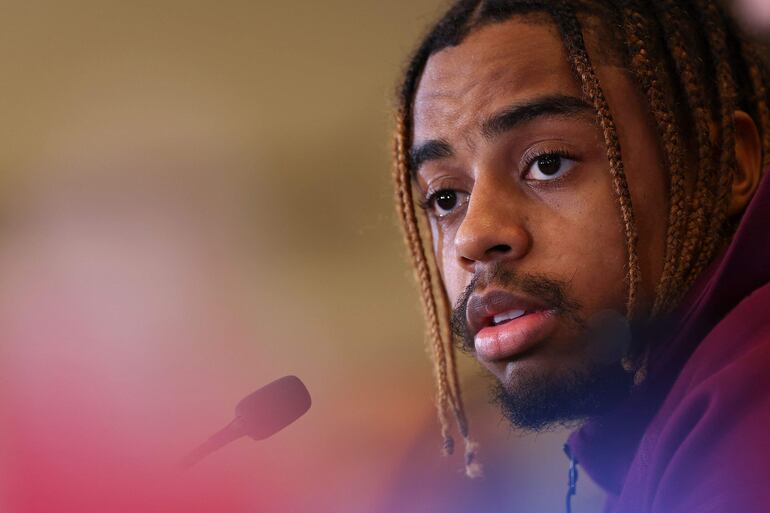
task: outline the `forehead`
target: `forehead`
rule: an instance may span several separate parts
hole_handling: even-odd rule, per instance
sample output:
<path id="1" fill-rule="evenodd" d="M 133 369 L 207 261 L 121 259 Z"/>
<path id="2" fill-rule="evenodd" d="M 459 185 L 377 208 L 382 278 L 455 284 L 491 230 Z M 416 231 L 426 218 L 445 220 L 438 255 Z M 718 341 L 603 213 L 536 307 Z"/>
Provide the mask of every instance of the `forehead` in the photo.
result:
<path id="1" fill-rule="evenodd" d="M 419 84 L 414 101 L 414 142 L 429 139 L 451 139 L 460 135 L 468 140 L 491 114 L 513 103 L 552 94 L 565 94 L 580 96 L 580 90 L 573 77 L 558 29 L 550 23 L 516 17 L 507 21 L 486 26 L 473 32 L 458 45 L 441 50 L 429 58 Z"/>

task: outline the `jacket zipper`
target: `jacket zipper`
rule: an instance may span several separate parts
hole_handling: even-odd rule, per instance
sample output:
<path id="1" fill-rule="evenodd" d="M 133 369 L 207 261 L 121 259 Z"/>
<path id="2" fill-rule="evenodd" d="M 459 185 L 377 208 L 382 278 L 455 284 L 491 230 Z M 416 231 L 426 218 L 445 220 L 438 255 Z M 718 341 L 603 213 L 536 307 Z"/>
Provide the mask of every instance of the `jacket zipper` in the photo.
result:
<path id="1" fill-rule="evenodd" d="M 578 461 L 572 453 L 569 444 L 564 444 L 563 449 L 570 461 L 568 473 L 568 484 L 566 496 L 566 513 L 572 513 L 571 504 L 571 500 L 572 496 L 576 495 L 576 489 L 578 477 L 578 472 L 577 467 Z"/>

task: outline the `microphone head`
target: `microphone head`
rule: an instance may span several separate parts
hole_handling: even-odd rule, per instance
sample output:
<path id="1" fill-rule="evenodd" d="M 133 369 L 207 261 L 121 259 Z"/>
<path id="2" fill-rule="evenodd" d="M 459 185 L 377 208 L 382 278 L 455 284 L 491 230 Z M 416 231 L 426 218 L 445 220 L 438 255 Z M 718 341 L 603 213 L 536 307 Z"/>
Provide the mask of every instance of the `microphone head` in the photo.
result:
<path id="1" fill-rule="evenodd" d="M 306 412 L 311 407 L 311 399 L 308 391 L 300 379 L 295 376 L 285 376 L 274 381 L 252 393 L 243 399 L 237 404 L 235 413 L 241 424 L 245 434 L 256 440 L 268 438 L 296 420 Z"/>

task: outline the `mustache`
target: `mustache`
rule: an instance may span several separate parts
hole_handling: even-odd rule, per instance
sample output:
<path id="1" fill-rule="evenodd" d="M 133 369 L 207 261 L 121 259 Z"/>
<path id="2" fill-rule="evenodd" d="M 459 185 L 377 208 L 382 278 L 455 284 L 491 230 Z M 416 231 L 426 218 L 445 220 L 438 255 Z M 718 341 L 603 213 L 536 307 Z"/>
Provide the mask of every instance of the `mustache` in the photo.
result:
<path id="1" fill-rule="evenodd" d="M 478 293 L 494 285 L 501 288 L 526 294 L 541 301 L 558 314 L 569 318 L 578 325 L 585 325 L 583 320 L 578 314 L 582 305 L 567 294 L 567 282 L 540 274 L 521 273 L 507 268 L 499 262 L 475 274 L 453 308 L 450 323 L 450 329 L 460 350 L 471 353 L 474 349 L 474 342 L 469 332 L 466 313 L 469 300 L 474 293 Z"/>

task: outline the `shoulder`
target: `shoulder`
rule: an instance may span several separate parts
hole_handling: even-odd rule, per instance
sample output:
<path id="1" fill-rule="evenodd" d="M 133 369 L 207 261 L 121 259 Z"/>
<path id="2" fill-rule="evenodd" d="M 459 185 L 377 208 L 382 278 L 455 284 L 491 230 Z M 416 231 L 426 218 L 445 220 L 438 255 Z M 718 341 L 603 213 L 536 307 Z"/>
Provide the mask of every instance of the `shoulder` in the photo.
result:
<path id="1" fill-rule="evenodd" d="M 760 368 L 763 364 L 767 365 L 770 347 L 770 282 L 761 287 L 745 298 L 722 319 L 715 326 L 701 342 L 683 369 L 674 387 L 684 387 L 689 391 L 695 388 L 719 384 L 721 386 L 732 384 L 739 385 L 746 380 L 745 371 L 751 368 Z"/>
<path id="2" fill-rule="evenodd" d="M 651 427 L 654 434 L 654 457 L 657 461 L 658 483 L 654 511 L 743 511 L 764 511 L 770 502 L 770 490 L 766 480 L 770 473 L 770 283 L 748 296 L 720 321 L 702 341 L 683 369 Z"/>

